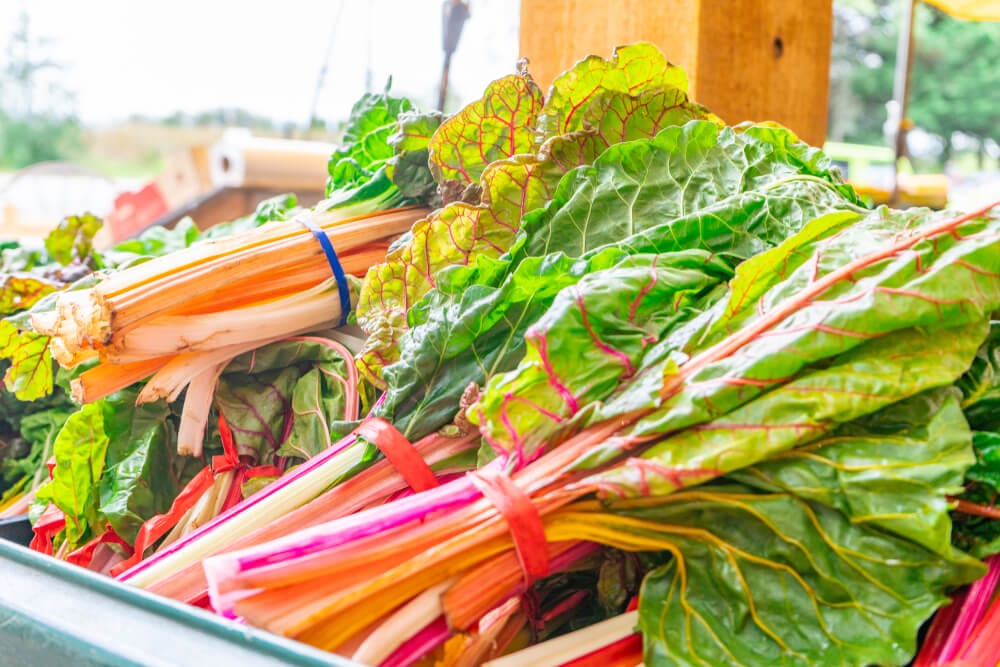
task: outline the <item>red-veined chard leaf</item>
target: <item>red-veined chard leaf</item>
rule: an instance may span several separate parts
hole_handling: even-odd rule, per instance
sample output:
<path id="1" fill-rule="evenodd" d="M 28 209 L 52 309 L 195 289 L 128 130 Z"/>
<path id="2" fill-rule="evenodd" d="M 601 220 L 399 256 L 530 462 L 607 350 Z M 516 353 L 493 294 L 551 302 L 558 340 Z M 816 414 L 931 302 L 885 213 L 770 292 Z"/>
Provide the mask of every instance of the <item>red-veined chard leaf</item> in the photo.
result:
<path id="1" fill-rule="evenodd" d="M 546 310 L 560 288 L 576 283 L 584 274 L 611 267 L 633 249 L 656 252 L 661 246 L 665 249 L 698 248 L 727 254 L 729 262 L 738 261 L 745 252 L 778 244 L 793 224 L 801 224 L 832 209 L 852 206 L 825 185 L 809 182 L 782 200 L 781 209 L 791 213 L 784 226 L 767 224 L 773 211 L 758 199 L 734 194 L 707 211 L 693 211 L 688 218 L 642 229 L 636 236 L 588 254 L 588 262 L 579 265 L 560 253 L 541 258 L 527 258 L 516 264 L 509 259 L 491 260 L 481 257 L 475 267 L 454 267 L 443 273 L 437 288 L 409 310 L 411 330 L 399 339 L 400 361 L 386 369 L 388 392 L 383 414 L 416 433 L 424 434 L 449 422 L 459 408 L 460 399 L 469 381 L 482 385 L 495 375 L 511 370 L 523 355 L 525 332 Z M 575 358 L 592 342 L 589 335 L 577 345 L 559 352 Z M 620 294 L 620 300 L 632 302 L 637 294 Z M 492 434 L 504 431 L 505 425 L 491 430 Z M 501 449 L 514 446 L 511 439 Z"/>
<path id="2" fill-rule="evenodd" d="M 959 484 L 971 458 L 968 430 L 954 390 L 944 389 L 921 394 L 856 422 L 843 425 L 833 435 L 731 476 L 743 484 L 710 485 L 669 496 L 612 504 L 610 524 L 633 540 L 658 541 L 674 558 L 646 578 L 640 600 L 640 620 L 647 664 L 714 664 L 719 661 L 734 665 L 904 664 L 913 656 L 918 628 L 952 588 L 979 576 L 983 565 L 952 548 L 945 493 Z"/>
<path id="3" fill-rule="evenodd" d="M 229 364 L 220 378 L 214 405 L 225 417 L 239 452 L 259 463 L 271 464 L 275 455 L 308 458 L 330 445 L 333 425 L 343 419 L 346 406 L 346 362 L 340 354 L 330 347 L 319 342 L 293 340 L 269 345 L 239 357 Z"/>
<path id="4" fill-rule="evenodd" d="M 0 283 L 0 316 L 6 316 L 30 308 L 43 297 L 63 287 L 63 285 L 33 274 L 14 273 L 16 274 L 4 274 Z"/>
<path id="5" fill-rule="evenodd" d="M 57 262 L 65 266 L 73 263 L 90 264 L 93 269 L 99 265 L 99 259 L 94 253 L 93 239 L 103 224 L 103 220 L 92 214 L 86 213 L 78 216 L 66 216 L 58 225 L 45 239 L 45 247 L 50 256 Z"/>
<path id="6" fill-rule="evenodd" d="M 534 152 L 535 112 L 524 112 L 538 105 L 536 88 L 525 77 L 515 76 L 493 83 L 482 99 L 442 125 L 431 143 L 433 163 L 435 145 L 470 128 L 469 119 L 479 118 L 486 107 L 492 108 L 514 90 L 530 99 L 504 112 L 509 121 L 516 110 L 525 126 L 517 130 L 497 130 L 503 138 L 518 137 L 483 156 L 474 156 L 476 181 L 459 178 L 457 169 L 437 168 L 458 179 L 443 183 L 446 192 L 471 183 L 479 184 L 479 203 L 455 202 L 416 224 L 407 242 L 389 252 L 385 262 L 368 272 L 357 308 L 357 321 L 370 337 L 358 359 L 359 368 L 369 380 L 384 387 L 380 370 L 398 359 L 397 341 L 408 325 L 405 312 L 436 284 L 436 275 L 446 267 L 472 264 L 478 256 L 496 257 L 510 248 L 524 214 L 548 202 L 560 178 L 571 168 L 590 163 L 611 144 L 654 136 L 662 128 L 696 119 L 714 118 L 705 109 L 689 101 L 683 88 L 674 87 L 678 74 L 670 67 L 662 76 L 635 77 L 630 85 L 619 85 L 623 72 L 608 77 L 609 88 L 598 88 L 572 124 L 571 132 L 550 137 Z M 646 45 L 621 62 L 641 62 L 640 52 L 652 46 Z M 583 62 L 564 76 L 576 76 L 573 72 L 590 67 Z"/>
<path id="7" fill-rule="evenodd" d="M 704 294 L 733 275 L 728 263 L 706 251 L 692 250 L 684 252 L 629 256 L 612 268 L 586 274 L 581 281 L 562 290 L 545 313 L 525 332 L 526 354 L 515 370 L 492 378 L 471 415 L 493 449 L 525 459 L 548 441 L 566 433 L 580 413 L 597 400 L 610 395 L 623 379 L 635 373 L 647 347 L 659 340 L 665 331 L 700 310 Z"/>
<path id="8" fill-rule="evenodd" d="M 588 122 L 593 122 L 593 108 L 602 106 L 594 100 L 608 94 L 623 93 L 636 97 L 646 88 L 671 88 L 687 94 L 687 76 L 683 69 L 670 64 L 659 50 L 651 44 L 642 42 L 616 48 L 610 60 L 594 55 L 586 57 L 555 79 L 541 112 L 540 127 L 541 135 L 546 138 L 565 134 L 585 128 Z"/>
<path id="9" fill-rule="evenodd" d="M 534 145 L 535 122 L 543 104 L 543 93 L 528 75 L 515 74 L 493 81 L 486 89 L 481 99 L 470 104 L 441 124 L 429 143 L 430 163 L 435 179 L 444 190 L 454 189 L 448 182 L 456 182 L 460 188 L 477 182 L 485 169 L 490 163 L 519 154 L 530 153 Z"/>
<path id="10" fill-rule="evenodd" d="M 1000 303 L 999 221 L 981 217 L 953 226 L 949 218 L 921 211 L 889 214 L 878 210 L 855 224 L 829 226 L 821 218 L 781 246 L 739 266 L 729 294 L 703 316 L 699 331 L 690 332 L 687 340 L 647 352 L 646 367 L 596 414 L 600 419 L 642 408 L 656 408 L 626 431 L 633 438 L 669 437 L 647 450 L 637 462 L 597 476 L 605 489 L 642 496 L 658 484 L 663 492 L 753 464 L 763 456 L 806 443 L 826 433 L 833 425 L 828 420 L 853 419 L 922 390 L 954 382 L 966 370 L 986 333 L 986 318 Z M 590 453 L 589 464 L 617 455 L 613 444 Z M 736 447 L 734 439 L 750 438 L 754 443 Z M 913 357 L 926 354 L 934 363 Z"/>
<path id="11" fill-rule="evenodd" d="M 49 338 L 29 331 L 19 332 L 16 326 L 9 321 L 3 319 L 0 323 L 0 357 L 9 359 L 10 363 L 3 380 L 5 389 L 15 395 L 19 400 L 30 401 L 46 396 L 52 392 L 53 384 L 53 360 L 48 346 Z"/>

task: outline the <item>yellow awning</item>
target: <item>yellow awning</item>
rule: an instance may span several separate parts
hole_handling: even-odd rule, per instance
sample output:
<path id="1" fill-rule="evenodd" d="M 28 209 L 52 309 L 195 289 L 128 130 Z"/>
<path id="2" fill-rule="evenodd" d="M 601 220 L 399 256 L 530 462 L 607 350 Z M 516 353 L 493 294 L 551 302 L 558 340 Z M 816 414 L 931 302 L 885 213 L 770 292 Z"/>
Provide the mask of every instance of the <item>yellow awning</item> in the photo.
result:
<path id="1" fill-rule="evenodd" d="M 1000 21 L 1000 0 L 923 0 L 927 3 L 935 6 L 957 18 L 973 21 Z"/>

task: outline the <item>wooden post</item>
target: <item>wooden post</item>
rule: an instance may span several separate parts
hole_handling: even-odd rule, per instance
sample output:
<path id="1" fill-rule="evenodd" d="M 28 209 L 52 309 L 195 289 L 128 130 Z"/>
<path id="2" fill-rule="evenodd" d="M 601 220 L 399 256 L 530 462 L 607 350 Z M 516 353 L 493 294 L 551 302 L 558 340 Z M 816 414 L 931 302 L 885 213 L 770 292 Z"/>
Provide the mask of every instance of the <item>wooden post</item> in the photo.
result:
<path id="1" fill-rule="evenodd" d="M 641 40 L 656 43 L 671 61 L 688 70 L 692 96 L 728 122 L 774 120 L 790 128 L 811 145 L 822 145 L 826 135 L 830 56 L 833 21 L 831 0 L 606 0 L 521 0 L 520 51 L 530 61 L 529 70 L 543 88 L 575 61 L 591 53 L 608 57 L 615 46 Z"/>

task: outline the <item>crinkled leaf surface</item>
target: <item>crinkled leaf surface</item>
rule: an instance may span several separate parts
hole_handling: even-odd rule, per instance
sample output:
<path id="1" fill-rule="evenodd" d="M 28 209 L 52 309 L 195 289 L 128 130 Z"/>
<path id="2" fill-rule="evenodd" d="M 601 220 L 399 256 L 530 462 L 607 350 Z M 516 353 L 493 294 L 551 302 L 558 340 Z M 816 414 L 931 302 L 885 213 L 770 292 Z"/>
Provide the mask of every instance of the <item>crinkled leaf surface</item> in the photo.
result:
<path id="1" fill-rule="evenodd" d="M 660 338 L 663 332 L 699 309 L 704 293 L 733 275 L 727 263 L 705 251 L 692 251 L 627 257 L 612 268 L 590 273 L 579 282 L 562 290 L 547 311 L 525 332 L 526 354 L 515 370 L 492 378 L 476 405 L 473 416 L 493 449 L 525 459 L 550 439 L 562 440 L 581 410 L 611 394 L 623 379 L 635 373 L 646 349 Z"/>
<path id="2" fill-rule="evenodd" d="M 316 341 L 287 341 L 269 345 L 239 357 L 229 364 L 221 378 L 215 396 L 215 406 L 225 416 L 240 454 L 250 456 L 259 463 L 271 463 L 275 455 L 308 458 L 329 445 L 334 422 L 342 420 L 346 406 L 346 360 L 330 347 Z"/>
<path id="3" fill-rule="evenodd" d="M 610 60 L 592 55 L 585 58 L 555 79 L 545 103 L 539 124 L 543 137 L 566 134 L 583 128 L 595 105 L 593 100 L 610 92 L 637 95 L 646 87 L 663 87 L 676 89 L 683 93 L 687 93 L 687 78 L 683 69 L 670 64 L 656 47 L 648 43 L 637 43 L 630 45 L 618 47 Z"/>
<path id="4" fill-rule="evenodd" d="M 463 185 L 475 183 L 489 164 L 497 160 L 531 152 L 534 145 L 535 122 L 543 104 L 543 93 L 530 77 L 517 74 L 506 76 L 491 83 L 485 91 L 481 99 L 468 105 L 441 125 L 429 143 L 431 169 L 439 185 L 454 180 Z"/>
<path id="5" fill-rule="evenodd" d="M 762 493 L 740 485 L 709 486 L 649 501 L 635 501 L 614 507 L 622 529 L 648 545 L 659 544 L 673 552 L 675 559 L 646 576 L 640 596 L 640 627 L 643 633 L 645 660 L 647 665 L 853 665 L 905 665 L 915 651 L 918 628 L 937 607 L 947 602 L 950 589 L 981 576 L 984 567 L 977 560 L 954 553 L 949 559 L 890 533 L 854 523 L 835 509 L 786 493 Z"/>
<path id="6" fill-rule="evenodd" d="M 373 268 L 366 278 L 358 308 L 358 322 L 369 335 L 365 350 L 358 357 L 359 368 L 369 380 L 384 387 L 380 370 L 398 359 L 397 343 L 407 324 L 405 310 L 435 285 L 435 274 L 449 266 L 470 264 L 479 255 L 494 257 L 506 251 L 513 241 L 523 215 L 549 202 L 560 178 L 569 170 L 581 164 L 590 164 L 605 148 L 615 143 L 654 136 L 662 127 L 711 116 L 703 108 L 689 102 L 683 90 L 660 84 L 655 89 L 601 89 L 588 104 L 585 128 L 552 138 L 536 153 L 518 154 L 483 166 L 479 180 L 482 193 L 479 205 L 456 202 L 416 225 L 407 243 L 389 253 L 385 263 Z M 475 107 L 495 98 L 488 93 Z M 520 153 L 533 149 L 526 141 Z M 534 89 L 528 86 L 522 92 L 534 95 Z M 531 122 L 534 116 L 523 116 L 522 121 Z M 480 112 L 469 108 L 470 116 Z M 527 126 L 523 136 L 532 134 Z"/>
<path id="7" fill-rule="evenodd" d="M 819 151 L 795 142 L 794 134 L 773 128 L 755 127 L 740 133 L 708 121 L 693 121 L 685 125 L 664 128 L 653 139 L 613 145 L 591 165 L 576 169 L 563 178 L 547 206 L 527 216 L 523 222 L 524 235 L 515 254 L 538 255 L 559 251 L 576 256 L 603 245 L 619 241 L 647 228 L 682 218 L 733 195 L 754 190 L 764 192 L 796 177 L 820 178 L 850 202 L 853 192 L 841 183 L 829 162 Z M 782 238 L 793 230 L 779 229 L 784 220 L 775 216 L 767 221 Z"/>
<path id="8" fill-rule="evenodd" d="M 330 177 L 327 183 L 327 196 L 338 190 L 348 190 L 364 185 L 394 154 L 387 138 L 396 131 L 398 115 L 412 108 L 412 104 L 404 98 L 391 97 L 387 90 L 381 93 L 366 93 L 354 106 L 342 139 L 342 147 L 332 154 L 328 167 Z"/>
<path id="9" fill-rule="evenodd" d="M 412 441 L 450 422 L 456 415 L 462 393 L 470 383 L 482 384 L 493 375 L 510 369 L 523 355 L 525 330 L 542 315 L 562 288 L 577 282 L 589 272 L 609 267 L 621 258 L 619 253 L 612 251 L 583 262 L 559 255 L 523 261 L 509 276 L 506 263 L 482 261 L 474 268 L 455 270 L 444 275 L 437 288 L 410 311 L 411 327 L 400 340 L 400 360 L 384 370 L 388 387 L 386 399 L 375 413 L 390 420 Z"/>
<path id="10" fill-rule="evenodd" d="M 962 413 L 956 390 L 950 387 L 923 393 L 838 428 L 829 435 L 804 446 L 777 455 L 752 467 L 732 473 L 728 477 L 744 484 L 770 492 L 789 492 L 807 500 L 837 509 L 856 525 L 869 525 L 906 538 L 942 556 L 952 557 L 950 503 L 947 496 L 962 491 L 963 475 L 975 459 L 971 445 L 972 435 Z"/>

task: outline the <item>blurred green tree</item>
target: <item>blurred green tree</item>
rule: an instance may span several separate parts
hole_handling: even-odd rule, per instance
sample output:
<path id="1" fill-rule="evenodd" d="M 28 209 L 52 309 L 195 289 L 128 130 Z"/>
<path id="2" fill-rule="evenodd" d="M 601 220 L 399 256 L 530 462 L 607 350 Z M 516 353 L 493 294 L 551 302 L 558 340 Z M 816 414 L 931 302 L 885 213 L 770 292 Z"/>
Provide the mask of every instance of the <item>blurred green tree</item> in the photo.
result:
<path id="1" fill-rule="evenodd" d="M 82 134 L 78 121 L 72 112 L 73 95 L 61 85 L 59 74 L 63 67 L 48 56 L 51 42 L 32 33 L 29 12 L 22 10 L 6 45 L 3 64 L 0 68 L 0 166 L 17 169 L 40 161 L 66 159 L 76 156 L 82 148 Z"/>
<path id="2" fill-rule="evenodd" d="M 950 157 L 955 133 L 962 133 L 979 141 L 981 157 L 988 141 L 1000 141 L 1000 105 L 997 92 L 1000 88 L 1000 24 L 968 22 L 955 19 L 932 7 L 918 3 L 915 31 L 915 47 L 908 114 L 919 127 L 942 138 L 942 163 Z M 884 143 L 883 128 L 886 118 L 885 104 L 891 99 L 901 3 L 897 0 L 837 0 L 835 4 L 835 28 L 831 76 L 830 133 L 832 139 L 865 143 Z"/>

